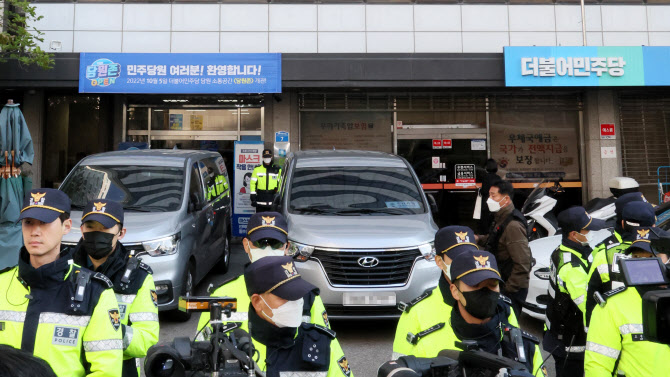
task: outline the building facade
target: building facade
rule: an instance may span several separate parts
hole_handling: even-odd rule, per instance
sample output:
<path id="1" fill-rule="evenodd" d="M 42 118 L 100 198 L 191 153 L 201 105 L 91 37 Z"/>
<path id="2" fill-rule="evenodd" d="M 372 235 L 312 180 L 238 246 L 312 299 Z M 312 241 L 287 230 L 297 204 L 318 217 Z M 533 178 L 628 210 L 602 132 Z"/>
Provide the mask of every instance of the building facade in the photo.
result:
<path id="1" fill-rule="evenodd" d="M 624 175 L 637 179 L 650 198 L 657 198 L 656 167 L 670 164 L 669 117 L 670 90 L 665 86 L 555 86 L 549 79 L 544 86 L 508 86 L 503 48 L 513 46 L 582 46 L 585 38 L 587 46 L 670 46 L 670 4 L 625 3 L 605 1 L 586 3 L 584 35 L 579 2 L 530 1 L 526 2 L 350 3 L 323 1 L 319 3 L 137 2 L 41 2 L 33 4 L 44 18 L 33 26 L 45 33 L 41 48 L 55 53 L 56 66 L 51 72 L 22 68 L 9 63 L 0 66 L 0 104 L 10 97 L 21 104 L 35 143 L 35 182 L 42 186 L 57 187 L 74 164 L 85 155 L 119 148 L 133 143 L 146 143 L 152 148 L 206 148 L 219 150 L 231 165 L 234 140 L 264 140 L 267 147 L 272 147 L 275 132 L 288 131 L 291 151 L 328 148 L 367 149 L 399 154 L 412 163 L 426 189 L 439 192 L 443 202 L 473 203 L 476 189 L 459 183 L 456 165 L 474 164 L 480 168 L 488 157 L 498 160 L 503 175 L 516 182 L 516 187 L 529 189 L 540 180 L 562 178 L 571 195 L 580 200 L 609 196 L 608 178 Z M 188 94 L 79 93 L 80 53 L 282 53 L 282 93 Z M 614 137 L 603 135 L 602 128 L 614 127 Z M 458 210 L 465 217 L 472 207 L 469 203 Z"/>

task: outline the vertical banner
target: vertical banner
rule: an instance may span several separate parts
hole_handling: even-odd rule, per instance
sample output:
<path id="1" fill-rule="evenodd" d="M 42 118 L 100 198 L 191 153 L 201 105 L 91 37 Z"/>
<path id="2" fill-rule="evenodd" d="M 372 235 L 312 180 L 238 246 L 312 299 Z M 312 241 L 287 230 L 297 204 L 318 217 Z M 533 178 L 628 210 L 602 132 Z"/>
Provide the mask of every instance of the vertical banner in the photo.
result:
<path id="1" fill-rule="evenodd" d="M 248 219 L 255 213 L 255 208 L 251 206 L 250 195 L 251 187 L 250 189 L 251 176 L 254 168 L 261 164 L 261 156 L 264 146 L 263 141 L 235 141 L 234 146 L 234 188 L 233 195 L 234 199 L 232 224 L 233 236 L 240 237 L 246 236 Z"/>

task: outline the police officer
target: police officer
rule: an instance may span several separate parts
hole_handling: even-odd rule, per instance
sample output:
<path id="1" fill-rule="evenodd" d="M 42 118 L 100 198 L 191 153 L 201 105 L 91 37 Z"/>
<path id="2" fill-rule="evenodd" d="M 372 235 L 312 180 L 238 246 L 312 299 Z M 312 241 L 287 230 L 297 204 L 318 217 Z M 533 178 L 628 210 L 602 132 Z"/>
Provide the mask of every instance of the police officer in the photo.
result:
<path id="1" fill-rule="evenodd" d="M 602 294 L 610 290 L 623 285 L 622 281 L 618 274 L 618 264 L 615 259 L 627 256 L 626 250 L 636 238 L 636 226 L 654 226 L 656 219 L 654 209 L 646 200 L 640 192 L 623 195 L 617 199 L 615 203 L 617 216 L 614 233 L 595 248 L 593 252 L 593 261 L 589 271 L 587 295 L 585 324 L 588 328 L 592 311 L 596 304 L 594 296 L 596 292 Z"/>
<path id="2" fill-rule="evenodd" d="M 451 270 L 452 260 L 463 253 L 478 251 L 478 247 L 474 243 L 474 233 L 470 228 L 463 226 L 449 226 L 441 229 L 436 233 L 434 243 L 437 254 L 435 258 L 435 262 L 442 272 L 438 280 L 438 287 L 427 290 L 421 295 L 408 303 L 400 303 L 398 306 L 402 313 L 397 326 L 393 347 L 393 359 L 407 355 L 412 355 L 418 357 L 434 357 L 443 349 L 454 349 L 454 339 L 440 335 L 443 327 L 435 326 L 441 323 L 449 323 L 453 306 L 456 302 L 450 291 L 452 275 Z M 513 311 L 508 315 L 508 322 L 514 326 L 519 326 Z M 501 300 L 511 301 L 507 298 L 501 297 Z"/>
<path id="3" fill-rule="evenodd" d="M 492 254 L 486 251 L 470 251 L 462 254 L 454 258 L 451 268 L 453 283 L 450 287 L 450 291 L 456 302 L 451 311 L 450 323 L 443 323 L 444 329 L 441 334 L 435 334 L 450 339 L 463 341 L 470 340 L 476 341 L 480 349 L 490 353 L 517 360 L 525 365 L 530 372 L 537 376 L 546 376 L 546 370 L 543 364 L 537 338 L 521 330 L 515 325 L 510 323 L 508 319 L 512 312 L 511 303 L 501 298 L 499 285 L 502 281 L 495 258 Z M 517 350 L 523 349 L 523 354 Z"/>
<path id="4" fill-rule="evenodd" d="M 622 286 L 607 292 L 603 295 L 604 301 L 594 308 L 587 338 L 585 361 L 585 368 L 586 376 L 624 376 L 629 377 L 668 376 L 668 369 L 667 362 L 670 358 L 670 347 L 662 344 L 645 341 L 643 333 L 642 297 L 646 292 L 659 289 L 659 287 L 649 286 L 626 287 Z M 657 252 L 651 247 L 650 240 L 663 233 L 658 228 L 648 227 L 639 227 L 640 239 L 633 242 L 629 249 L 633 258 L 658 256 L 664 264 L 669 260 L 668 254 Z"/>
<path id="5" fill-rule="evenodd" d="M 265 149 L 262 154 L 262 164 L 254 169 L 252 173 L 250 199 L 257 212 L 264 212 L 270 210 L 276 193 L 281 189 L 281 180 L 282 168 L 273 165 L 273 152 L 269 149 Z"/>
<path id="6" fill-rule="evenodd" d="M 123 351 L 123 345 L 120 315 L 110 280 L 102 274 L 93 272 L 73 263 L 69 249 L 61 246 L 62 236 L 71 230 L 70 209 L 70 200 L 64 192 L 53 189 L 32 189 L 24 200 L 21 215 L 23 239 L 25 245 L 20 252 L 18 265 L 0 271 L 0 342 L 33 354 L 47 361 L 59 377 L 88 376 L 100 377 L 104 376 L 117 377 L 121 375 Z"/>
<path id="7" fill-rule="evenodd" d="M 285 218 L 277 212 L 263 212 L 252 215 L 247 226 L 247 237 L 242 240 L 243 247 L 251 262 L 255 262 L 267 256 L 285 256 L 288 248 L 287 237 L 287 224 Z M 223 318 L 223 321 L 240 322 L 243 329 L 247 329 L 248 314 L 246 310 L 249 306 L 246 283 L 244 275 L 240 274 L 224 281 L 221 285 L 213 289 L 212 296 L 217 297 L 230 297 L 237 298 L 238 311 L 231 314 L 231 318 Z M 306 293 L 303 299 L 303 321 L 330 328 L 328 317 L 317 288 Z M 199 339 L 208 338 L 208 332 L 212 330 L 207 326 L 211 316 L 208 312 L 203 312 L 197 325 Z"/>
<path id="8" fill-rule="evenodd" d="M 295 266 L 291 257 L 285 256 L 268 256 L 247 266 L 244 273 L 248 295 L 250 299 L 249 314 L 249 328 L 254 345 L 260 354 L 258 365 L 270 377 L 276 377 L 290 375 L 304 375 L 298 372 L 327 372 L 327 377 L 342 376 L 351 377 L 353 374 L 333 331 L 320 325 L 302 322 L 303 298 L 310 292 L 314 291 L 315 287 L 302 279 Z"/>
<path id="9" fill-rule="evenodd" d="M 208 174 L 206 179 L 207 199 L 208 203 L 226 192 L 226 196 L 229 196 L 229 190 L 228 181 L 226 177 L 221 174 L 215 175 L 212 167 L 207 168 Z"/>
<path id="10" fill-rule="evenodd" d="M 151 268 L 132 255 L 130 251 L 125 248 L 120 241 L 125 235 L 127 230 L 123 227 L 124 215 L 123 207 L 120 203 L 104 199 L 91 200 L 84 208 L 81 223 L 82 238 L 73 251 L 74 262 L 106 276 L 113 282 L 120 313 L 123 342 L 123 377 L 138 377 L 140 358 L 145 357 L 149 348 L 159 341 L 159 329 L 157 299 Z"/>
<path id="11" fill-rule="evenodd" d="M 603 229 L 605 225 L 604 221 L 591 217 L 583 207 L 576 206 L 565 210 L 559 214 L 558 219 L 559 224 L 562 229 L 562 244 L 551 254 L 551 271 L 549 293 L 553 300 L 547 305 L 546 320 L 546 325 L 543 343 L 544 350 L 551 353 L 555 360 L 556 372 L 556 377 L 569 376 L 582 376 L 584 372 L 584 352 L 586 341 L 586 333 L 583 324 L 583 317 L 586 306 L 587 282 L 592 250 L 589 244 L 591 231 Z"/>
<path id="12" fill-rule="evenodd" d="M 487 206 L 494 215 L 494 222 L 491 227 L 488 235 L 479 235 L 477 243 L 485 249 L 490 251 L 496 258 L 500 264 L 500 273 L 505 284 L 503 293 L 512 300 L 515 313 L 518 318 L 521 314 L 522 306 L 526 299 L 528 292 L 532 256 L 527 237 L 527 221 L 521 212 L 515 208 L 512 201 L 514 193 L 513 185 L 507 181 L 501 180 L 491 184 Z"/>

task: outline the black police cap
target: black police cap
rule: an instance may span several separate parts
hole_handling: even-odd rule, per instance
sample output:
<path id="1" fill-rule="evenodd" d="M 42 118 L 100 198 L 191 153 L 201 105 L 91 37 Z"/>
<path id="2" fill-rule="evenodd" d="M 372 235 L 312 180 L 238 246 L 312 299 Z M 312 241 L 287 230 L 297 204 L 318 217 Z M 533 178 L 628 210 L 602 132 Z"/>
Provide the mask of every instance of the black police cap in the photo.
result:
<path id="1" fill-rule="evenodd" d="M 124 221 L 124 213 L 123 206 L 117 202 L 105 199 L 97 199 L 88 202 L 83 211 L 83 215 L 81 220 L 82 224 L 87 221 L 96 221 L 102 224 L 107 229 L 111 228 L 118 224 L 122 224 Z"/>
<path id="2" fill-rule="evenodd" d="M 452 260 L 462 253 L 471 250 L 479 250 L 475 242 L 475 234 L 469 227 L 463 226 L 448 226 L 438 230 L 435 236 L 435 240 L 434 244 L 437 255 L 445 254 Z"/>
<path id="3" fill-rule="evenodd" d="M 288 228 L 287 223 L 283 215 L 277 212 L 262 212 L 252 215 L 247 224 L 247 238 L 253 242 L 267 238 L 274 239 L 285 243 L 287 242 Z"/>
<path id="4" fill-rule="evenodd" d="M 309 292 L 317 288 L 301 278 L 292 258 L 288 256 L 268 256 L 250 264 L 245 268 L 244 277 L 248 295 L 270 293 L 286 300 L 293 301 L 297 300 L 305 296 Z"/>
<path id="5" fill-rule="evenodd" d="M 61 214 L 70 213 L 71 207 L 71 202 L 69 197 L 62 191 L 54 189 L 44 188 L 33 189 L 25 196 L 19 220 L 27 218 L 35 219 L 46 223 L 50 223 L 56 220 Z"/>

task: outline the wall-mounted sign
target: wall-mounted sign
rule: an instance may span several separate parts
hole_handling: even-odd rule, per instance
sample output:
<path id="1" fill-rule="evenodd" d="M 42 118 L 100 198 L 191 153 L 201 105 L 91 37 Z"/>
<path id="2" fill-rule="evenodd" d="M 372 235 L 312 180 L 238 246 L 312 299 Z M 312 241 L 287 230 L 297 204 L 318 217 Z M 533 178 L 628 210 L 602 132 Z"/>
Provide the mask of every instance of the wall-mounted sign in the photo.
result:
<path id="1" fill-rule="evenodd" d="M 442 148 L 445 149 L 452 149 L 452 139 L 443 139 L 442 142 Z"/>
<path id="2" fill-rule="evenodd" d="M 281 93 L 281 53 L 232 54 L 220 53 L 181 53 L 177 54 L 167 53 L 80 53 L 79 93 L 163 93 L 167 94 Z"/>
<path id="3" fill-rule="evenodd" d="M 600 131 L 600 138 L 603 139 L 616 139 L 615 130 L 615 125 L 613 124 L 601 124 Z"/>
<path id="4" fill-rule="evenodd" d="M 441 139 L 433 139 L 432 142 L 432 148 L 435 149 L 442 149 L 442 146 L 443 144 Z"/>
<path id="5" fill-rule="evenodd" d="M 648 47 L 644 46 L 626 47 L 565 47 L 561 46 L 547 47 L 504 47 L 505 75 L 506 87 L 526 87 L 539 86 L 543 87 L 566 86 L 582 87 L 587 86 L 655 86 L 670 85 L 670 73 L 667 69 L 667 62 L 670 58 L 670 47 Z"/>
<path id="6" fill-rule="evenodd" d="M 473 164 L 455 164 L 455 182 L 457 186 L 475 185 L 476 180 L 475 165 Z"/>

